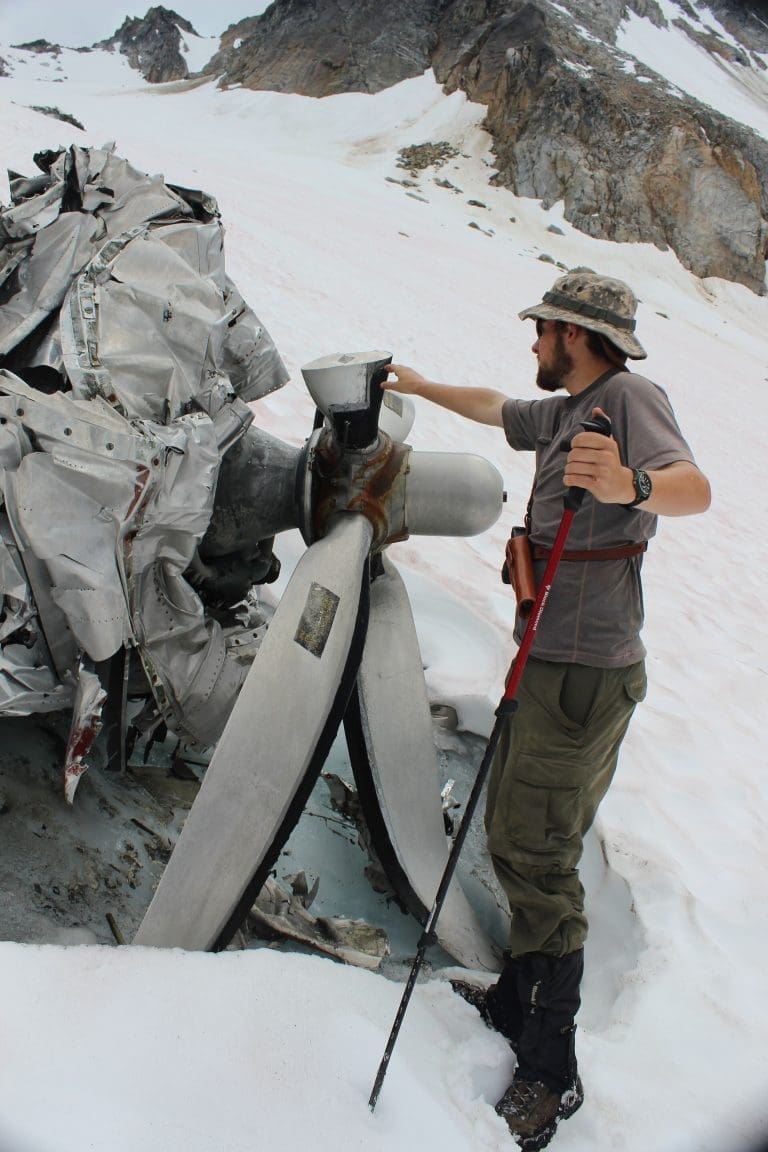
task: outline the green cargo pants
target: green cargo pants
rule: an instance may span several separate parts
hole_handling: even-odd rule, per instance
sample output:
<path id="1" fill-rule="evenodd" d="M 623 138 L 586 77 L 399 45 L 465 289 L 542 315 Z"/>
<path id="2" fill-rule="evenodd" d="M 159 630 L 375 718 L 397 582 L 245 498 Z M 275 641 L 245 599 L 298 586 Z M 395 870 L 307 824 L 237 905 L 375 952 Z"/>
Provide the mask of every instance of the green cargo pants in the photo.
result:
<path id="1" fill-rule="evenodd" d="M 485 819 L 489 850 L 497 877 L 506 894 L 511 909 L 510 954 L 514 956 L 536 951 L 559 957 L 582 947 L 587 934 L 583 888 L 577 875 L 585 835 L 614 776 L 619 750 L 636 704 L 645 697 L 646 679 L 644 662 L 615 670 L 529 659 L 518 692 L 519 711 L 503 728 L 491 770 Z"/>

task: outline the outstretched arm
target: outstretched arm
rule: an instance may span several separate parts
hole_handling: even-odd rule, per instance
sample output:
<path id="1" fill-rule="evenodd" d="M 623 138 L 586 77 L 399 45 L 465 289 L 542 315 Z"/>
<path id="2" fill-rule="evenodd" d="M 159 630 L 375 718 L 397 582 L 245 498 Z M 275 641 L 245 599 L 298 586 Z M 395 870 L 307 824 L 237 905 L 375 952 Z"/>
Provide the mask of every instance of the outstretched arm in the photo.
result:
<path id="1" fill-rule="evenodd" d="M 402 365 L 390 364 L 389 374 L 395 376 L 395 380 L 388 380 L 381 386 L 385 389 L 407 394 L 420 396 L 448 410 L 479 423 L 503 427 L 502 408 L 507 396 L 493 389 L 455 386 L 430 381 L 412 369 Z"/>

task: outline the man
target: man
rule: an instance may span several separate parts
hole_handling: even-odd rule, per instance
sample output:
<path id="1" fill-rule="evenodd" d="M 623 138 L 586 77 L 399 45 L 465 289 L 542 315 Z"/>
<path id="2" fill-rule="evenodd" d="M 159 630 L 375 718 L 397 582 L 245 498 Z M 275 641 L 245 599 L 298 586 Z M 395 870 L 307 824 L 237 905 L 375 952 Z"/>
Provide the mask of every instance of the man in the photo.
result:
<path id="1" fill-rule="evenodd" d="M 535 478 L 527 515 L 536 576 L 540 580 L 562 516 L 565 487 L 577 486 L 589 493 L 575 517 L 518 692 L 519 709 L 502 733 L 489 781 L 486 816 L 489 852 L 512 912 L 508 955 L 499 981 L 486 991 L 457 981 L 454 985 L 510 1043 L 518 1058 L 513 1081 L 496 1106 L 518 1144 L 528 1152 L 543 1148 L 553 1136 L 559 1120 L 573 1114 L 584 1098 L 576 1064 L 574 1038 L 587 925 L 578 870 L 585 835 L 614 774 L 619 748 L 636 704 L 645 696 L 644 648 L 639 635 L 643 620 L 640 566 L 647 541 L 655 533 L 657 517 L 701 513 L 710 505 L 710 489 L 680 431 L 665 393 L 650 381 L 625 369 L 626 360 L 647 356 L 634 335 L 637 300 L 624 282 L 579 269 L 560 278 L 540 303 L 519 314 L 536 322 L 537 385 L 545 391 L 566 393 L 537 400 L 514 400 L 493 389 L 457 387 L 431 382 L 409 368 L 392 364 L 386 387 L 421 396 L 474 421 L 502 427 L 512 449 L 536 452 Z M 611 420 L 610 437 L 580 427 L 598 414 Z M 525 623 L 518 617 L 514 638 L 521 642 Z"/>

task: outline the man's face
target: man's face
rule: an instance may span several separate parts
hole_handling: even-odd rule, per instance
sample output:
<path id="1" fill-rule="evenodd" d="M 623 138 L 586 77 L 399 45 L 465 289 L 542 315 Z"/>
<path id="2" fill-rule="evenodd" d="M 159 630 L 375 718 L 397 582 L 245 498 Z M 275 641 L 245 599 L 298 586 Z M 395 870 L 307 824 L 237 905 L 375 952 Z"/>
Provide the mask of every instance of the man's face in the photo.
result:
<path id="1" fill-rule="evenodd" d="M 537 339 L 533 347 L 534 352 L 538 358 L 538 367 L 536 383 L 540 389 L 553 393 L 564 386 L 564 380 L 573 370 L 574 362 L 572 357 L 565 348 L 563 332 L 555 321 L 537 319 L 536 323 Z"/>

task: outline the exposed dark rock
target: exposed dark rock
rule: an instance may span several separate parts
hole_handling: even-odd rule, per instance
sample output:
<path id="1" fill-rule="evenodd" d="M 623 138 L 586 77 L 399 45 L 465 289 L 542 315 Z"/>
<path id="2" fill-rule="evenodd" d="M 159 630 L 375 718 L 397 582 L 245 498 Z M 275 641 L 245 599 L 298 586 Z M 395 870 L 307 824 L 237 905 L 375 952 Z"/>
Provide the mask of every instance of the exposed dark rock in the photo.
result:
<path id="1" fill-rule="evenodd" d="M 69 113 L 63 112 L 54 106 L 30 106 L 31 110 L 36 111 L 42 114 L 70 124 L 84 131 L 85 129 L 84 125 Z"/>
<path id="2" fill-rule="evenodd" d="M 397 166 L 410 170 L 413 175 L 429 167 L 441 167 L 449 160 L 458 155 L 458 149 L 447 142 L 441 141 L 434 143 L 426 143 L 405 147 L 398 152 Z"/>
<path id="3" fill-rule="evenodd" d="M 173 11 L 157 5 L 149 9 L 143 18 L 127 17 L 114 35 L 93 47 L 116 48 L 126 56 L 131 67 L 137 69 L 150 83 L 161 83 L 188 78 L 189 70 L 181 50 L 181 30 L 191 34 L 196 34 L 191 23 Z"/>
<path id="4" fill-rule="evenodd" d="M 14 45 L 12 47 L 41 54 L 49 53 L 55 56 L 60 55 L 61 49 L 59 44 L 51 43 L 44 39 L 38 39 L 36 40 Z"/>
<path id="5" fill-rule="evenodd" d="M 618 27 L 631 12 L 661 27 L 667 24 L 658 0 L 522 0 L 394 0 L 385 6 L 370 0 L 276 0 L 263 15 L 234 24 L 222 38 L 222 49 L 205 71 L 222 76 L 220 82 L 321 96 L 344 91 L 375 91 L 432 68 L 447 92 L 459 89 L 488 108 L 486 124 L 494 139 L 498 181 L 521 195 L 539 198 L 546 207 L 562 199 L 566 219 L 589 235 L 621 241 L 643 241 L 674 249 L 682 263 L 698 276 L 721 276 L 763 292 L 768 231 L 768 142 L 676 89 L 643 65 L 615 49 Z M 756 53 L 768 51 L 768 21 L 762 20 L 756 3 L 717 0 L 678 0 L 678 24 L 693 41 L 732 67 L 765 67 Z M 414 172 L 440 163 L 436 143 L 401 152 L 398 163 Z M 743 49 L 714 33 L 703 9 L 714 14 Z"/>
<path id="6" fill-rule="evenodd" d="M 731 63 L 735 63 L 748 68 L 751 62 L 746 52 L 725 41 L 710 30 L 701 30 L 693 26 L 684 19 L 680 18 L 673 21 L 674 25 L 682 30 L 693 40 L 707 51 L 726 60 Z"/>
<path id="7" fill-rule="evenodd" d="M 234 74 L 239 66 L 240 50 L 244 43 L 249 40 L 256 31 L 262 17 L 247 17 L 233 25 L 229 26 L 220 39 L 220 46 L 218 51 L 211 59 L 202 71 L 208 75 L 221 77 L 220 86 L 226 86 L 230 73 Z"/>
<path id="8" fill-rule="evenodd" d="M 663 27 L 666 23 L 665 18 L 657 0 L 628 0 L 627 4 L 627 8 L 639 16 L 648 19 L 657 27 Z M 687 0 L 678 0 L 678 5 L 683 9 L 688 9 L 691 7 L 687 4 Z M 697 18 L 691 9 L 691 14 L 693 18 Z"/>
<path id="9" fill-rule="evenodd" d="M 757 0 L 714 0 L 697 0 L 697 9 L 710 11 L 729 33 L 751 51 L 764 53 L 768 52 L 768 14 L 765 3 Z"/>
<path id="10" fill-rule="evenodd" d="M 222 50 L 206 67 L 205 72 L 216 74 L 225 65 L 220 83 L 316 96 L 352 91 L 377 92 L 429 68 L 430 55 L 437 42 L 436 22 L 447 0 L 390 0 L 385 4 L 370 0 L 277 0 L 259 17 L 249 18 L 229 28 L 222 40 Z"/>
<path id="11" fill-rule="evenodd" d="M 673 248 L 683 264 L 698 276 L 718 276 L 743 282 L 757 292 L 764 289 L 768 207 L 768 144 L 754 133 L 672 89 L 658 76 L 651 85 L 626 72 L 618 53 L 581 36 L 575 26 L 553 7 L 540 0 L 507 5 L 497 20 L 488 23 L 469 57 L 461 45 L 443 36 L 440 56 L 435 58 L 435 74 L 449 91 L 459 87 L 488 107 L 487 126 L 494 138 L 499 181 L 521 195 L 540 198 L 546 207 L 562 199 L 565 218 L 586 233 L 619 241 L 646 241 Z"/>

